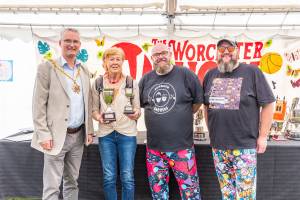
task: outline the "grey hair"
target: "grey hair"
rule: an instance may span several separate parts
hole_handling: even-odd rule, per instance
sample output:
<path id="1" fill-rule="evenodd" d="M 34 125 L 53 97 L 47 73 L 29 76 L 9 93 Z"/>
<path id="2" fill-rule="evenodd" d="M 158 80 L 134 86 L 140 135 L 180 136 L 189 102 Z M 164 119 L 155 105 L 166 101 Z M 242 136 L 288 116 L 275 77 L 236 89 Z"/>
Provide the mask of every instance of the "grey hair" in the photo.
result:
<path id="1" fill-rule="evenodd" d="M 80 34 L 78 30 L 74 28 L 65 28 L 61 31 L 60 36 L 60 40 L 63 39 L 64 33 L 67 32 L 72 32 L 77 33 L 80 37 Z"/>

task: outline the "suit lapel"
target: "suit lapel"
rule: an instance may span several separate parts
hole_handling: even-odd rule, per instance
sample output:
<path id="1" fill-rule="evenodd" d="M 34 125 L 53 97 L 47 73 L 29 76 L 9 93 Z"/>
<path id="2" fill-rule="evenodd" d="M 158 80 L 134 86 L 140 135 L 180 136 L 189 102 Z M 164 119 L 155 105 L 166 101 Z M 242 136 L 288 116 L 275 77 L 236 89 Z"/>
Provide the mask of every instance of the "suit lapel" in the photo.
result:
<path id="1" fill-rule="evenodd" d="M 89 75 L 87 74 L 86 76 L 85 72 L 86 74 L 86 69 L 84 69 L 84 68 L 81 63 L 79 67 L 81 68 L 81 70 L 80 77 L 82 85 L 82 89 L 84 97 L 85 102 L 86 101 L 88 97 L 88 93 L 89 87 L 88 89 L 89 84 L 88 83 L 89 79 Z"/>
<path id="2" fill-rule="evenodd" d="M 64 74 L 58 70 L 53 66 L 51 67 L 53 67 L 55 72 L 57 75 L 59 81 L 66 94 L 68 95 L 67 91 L 67 87 L 66 78 Z M 57 64 L 58 67 L 62 67 L 60 65 L 60 63 L 59 59 L 53 61 Z M 51 64 L 52 66 L 52 63 Z"/>

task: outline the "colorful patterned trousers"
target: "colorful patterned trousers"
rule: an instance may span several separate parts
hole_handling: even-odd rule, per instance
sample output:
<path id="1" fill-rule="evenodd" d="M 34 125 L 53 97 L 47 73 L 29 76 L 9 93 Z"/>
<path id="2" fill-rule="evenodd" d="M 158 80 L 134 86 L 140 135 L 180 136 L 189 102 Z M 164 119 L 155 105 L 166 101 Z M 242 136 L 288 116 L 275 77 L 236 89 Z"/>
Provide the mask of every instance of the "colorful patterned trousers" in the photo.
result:
<path id="1" fill-rule="evenodd" d="M 222 194 L 222 200 L 256 200 L 256 171 L 257 155 L 255 149 L 244 149 L 224 150 L 214 149 L 214 147 L 212 151 L 213 155 L 214 163 Z"/>
<path id="2" fill-rule="evenodd" d="M 169 199 L 169 189 L 168 185 L 169 179 L 169 168 L 172 169 L 178 184 L 182 200 L 201 200 L 200 193 L 199 180 L 197 170 L 195 155 L 194 147 L 191 148 L 182 150 L 174 152 L 162 152 L 154 150 L 147 148 L 146 159 L 149 183 L 152 194 L 152 198 L 155 200 L 165 200 Z"/>

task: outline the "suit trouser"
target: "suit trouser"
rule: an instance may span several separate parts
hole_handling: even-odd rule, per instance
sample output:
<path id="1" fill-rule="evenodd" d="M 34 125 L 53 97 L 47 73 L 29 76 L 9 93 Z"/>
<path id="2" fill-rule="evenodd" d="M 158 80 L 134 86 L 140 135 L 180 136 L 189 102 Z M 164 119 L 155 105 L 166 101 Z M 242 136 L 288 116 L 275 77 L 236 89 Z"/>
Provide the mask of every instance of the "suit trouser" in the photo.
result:
<path id="1" fill-rule="evenodd" d="M 52 155 L 44 154 L 44 160 L 43 183 L 43 200 L 58 200 L 60 191 L 59 188 L 63 177 L 63 196 L 65 200 L 78 200 L 78 185 L 77 180 L 79 176 L 79 171 L 81 163 L 83 151 L 84 138 L 83 129 L 82 129 L 74 134 L 67 134 L 66 137 L 65 142 L 61 151 L 58 155 Z"/>

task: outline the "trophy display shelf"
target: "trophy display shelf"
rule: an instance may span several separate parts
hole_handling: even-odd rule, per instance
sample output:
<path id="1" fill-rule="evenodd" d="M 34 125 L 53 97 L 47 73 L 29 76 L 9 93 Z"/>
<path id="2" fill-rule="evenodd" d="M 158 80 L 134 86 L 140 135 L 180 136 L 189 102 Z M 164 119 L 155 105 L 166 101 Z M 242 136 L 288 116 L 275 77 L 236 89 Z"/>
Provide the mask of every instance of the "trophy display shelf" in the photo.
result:
<path id="1" fill-rule="evenodd" d="M 282 141 L 287 140 L 286 136 L 285 136 L 284 132 L 282 132 L 283 123 L 285 122 L 281 121 L 275 121 L 277 120 L 273 121 L 271 126 L 270 131 L 268 135 L 268 141 L 272 141 L 270 140 L 277 141 Z"/>
<path id="2" fill-rule="evenodd" d="M 300 100 L 297 96 L 296 98 L 293 98 L 291 107 L 291 111 L 288 119 L 286 131 L 287 134 L 286 135 L 288 139 L 293 140 L 300 140 Z"/>
<path id="3" fill-rule="evenodd" d="M 287 139 L 294 140 L 300 140 L 300 122 L 298 117 L 294 117 L 290 119 L 287 125 L 286 136 Z"/>
<path id="4" fill-rule="evenodd" d="M 281 131 L 271 131 L 268 137 L 268 141 L 284 141 L 288 139 Z"/>
<path id="5" fill-rule="evenodd" d="M 292 140 L 300 140 L 300 122 L 298 117 L 292 117 L 288 122 L 286 132 L 286 138 Z"/>
<path id="6" fill-rule="evenodd" d="M 286 135 L 287 139 L 300 141 L 300 132 L 291 131 Z"/>

